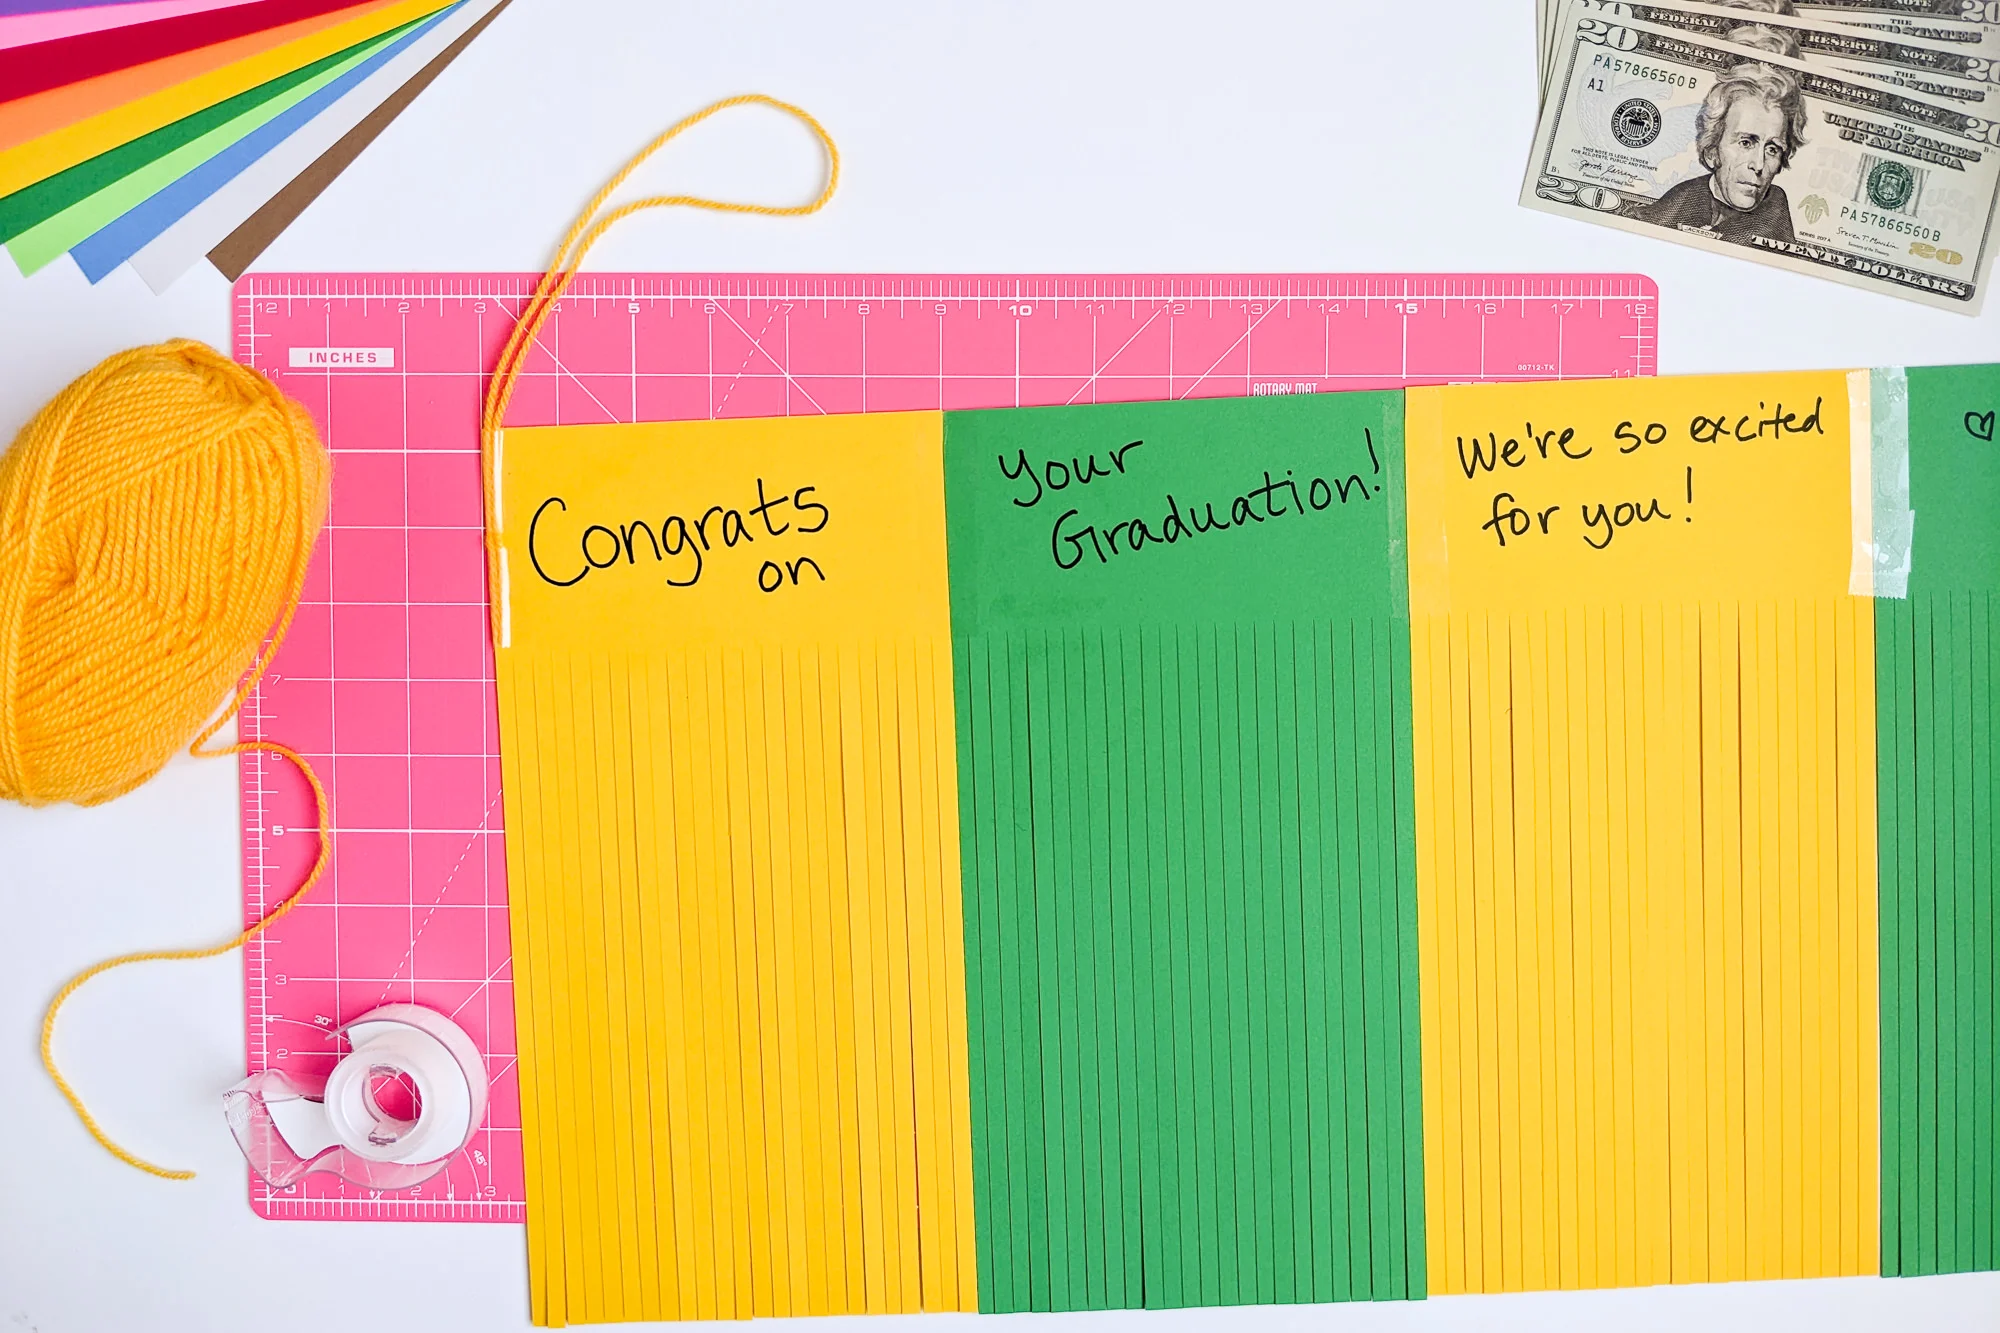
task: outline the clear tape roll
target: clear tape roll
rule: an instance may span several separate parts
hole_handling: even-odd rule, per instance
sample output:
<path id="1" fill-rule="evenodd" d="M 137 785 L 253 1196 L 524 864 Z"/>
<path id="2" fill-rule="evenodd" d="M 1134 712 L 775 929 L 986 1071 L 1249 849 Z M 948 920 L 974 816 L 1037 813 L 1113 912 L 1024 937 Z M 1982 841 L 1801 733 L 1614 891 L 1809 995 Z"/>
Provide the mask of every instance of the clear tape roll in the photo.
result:
<path id="1" fill-rule="evenodd" d="M 352 1048 L 322 1081 L 270 1069 L 250 1076 L 224 1094 L 225 1117 L 253 1170 L 276 1188 L 286 1188 L 314 1171 L 327 1171 L 356 1184 L 378 1189 L 404 1189 L 437 1175 L 451 1156 L 466 1147 L 484 1117 L 489 1090 L 484 1061 L 470 1037 L 452 1019 L 422 1005 L 392 1004 L 369 1011 L 340 1030 Z M 387 1079 L 402 1080 L 415 1091 L 415 1117 L 403 1117 L 381 1107 L 376 1089 Z"/>

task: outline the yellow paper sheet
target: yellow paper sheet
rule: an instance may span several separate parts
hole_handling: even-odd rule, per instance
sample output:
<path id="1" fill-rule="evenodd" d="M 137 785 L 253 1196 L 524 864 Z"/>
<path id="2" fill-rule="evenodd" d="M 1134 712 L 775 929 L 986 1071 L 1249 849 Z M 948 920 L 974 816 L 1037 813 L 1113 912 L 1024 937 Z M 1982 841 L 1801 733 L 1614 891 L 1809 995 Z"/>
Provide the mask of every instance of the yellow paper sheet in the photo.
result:
<path id="1" fill-rule="evenodd" d="M 537 1323 L 977 1309 L 940 415 L 904 415 L 506 431 L 498 444 L 501 642 L 497 656 L 527 1157 L 532 1310 Z"/>
<path id="2" fill-rule="evenodd" d="M 1868 602 L 1849 597 L 1851 449 L 1866 448 L 1868 422 L 1851 420 L 1847 376 L 1827 373 L 1411 390 L 1407 404 L 1408 492 L 1429 1271 L 1434 1294 L 1876 1272 L 1877 1154 L 1873 623 Z"/>
<path id="3" fill-rule="evenodd" d="M 299 21 L 300 37 L 199 74 L 0 151 L 0 195 L 12 192 L 312 62 L 365 41 L 443 7 L 450 0 L 405 0 L 362 10 L 356 16 L 324 27 L 313 21 Z"/>

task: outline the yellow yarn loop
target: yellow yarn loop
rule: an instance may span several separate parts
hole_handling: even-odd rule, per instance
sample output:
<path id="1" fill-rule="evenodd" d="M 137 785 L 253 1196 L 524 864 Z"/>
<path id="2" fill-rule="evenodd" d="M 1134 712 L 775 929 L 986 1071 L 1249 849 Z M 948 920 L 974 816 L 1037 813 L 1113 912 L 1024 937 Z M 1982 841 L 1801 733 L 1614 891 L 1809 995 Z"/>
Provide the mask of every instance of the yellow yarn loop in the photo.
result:
<path id="1" fill-rule="evenodd" d="M 211 948 L 135 953 L 99 963 L 63 986 L 44 1016 L 41 1055 L 50 1075 L 97 1141 L 123 1160 L 159 1176 L 187 1178 L 132 1156 L 106 1136 L 53 1062 L 52 1043 L 58 1009 L 79 986 L 108 968 L 148 959 L 209 957 L 236 947 L 278 919 L 319 878 L 327 855 L 325 794 L 299 755 L 264 741 L 203 749 L 241 705 L 287 630 L 326 510 L 331 465 L 306 412 L 263 377 L 197 342 L 177 341 L 116 354 L 79 378 L 26 425 L 0 461 L 0 797 L 38 806 L 63 801 L 94 806 L 150 779 L 183 744 L 199 756 L 266 750 L 297 762 L 314 790 L 322 833 L 318 861 L 297 891 L 259 924 Z"/>
<path id="2" fill-rule="evenodd" d="M 500 641 L 498 579 L 500 515 L 492 510 L 495 431 L 500 430 L 516 381 L 538 333 L 579 272 L 583 258 L 609 228 L 631 214 L 652 208 L 687 207 L 711 211 L 781 217 L 805 216 L 821 210 L 833 196 L 839 180 L 841 154 L 825 126 L 802 107 L 762 94 L 744 94 L 716 101 L 669 127 L 631 158 L 588 203 L 564 237 L 500 355 L 488 387 L 482 421 L 482 488 L 487 504 L 486 543 L 488 565 L 490 628 L 496 646 Z M 827 174 L 821 191 L 809 202 L 797 205 L 770 205 L 719 200 L 695 195 L 651 196 L 628 202 L 599 217 L 603 205 L 650 156 L 683 132 L 722 111 L 742 105 L 764 105 L 794 117 L 813 133 L 827 156 Z"/>

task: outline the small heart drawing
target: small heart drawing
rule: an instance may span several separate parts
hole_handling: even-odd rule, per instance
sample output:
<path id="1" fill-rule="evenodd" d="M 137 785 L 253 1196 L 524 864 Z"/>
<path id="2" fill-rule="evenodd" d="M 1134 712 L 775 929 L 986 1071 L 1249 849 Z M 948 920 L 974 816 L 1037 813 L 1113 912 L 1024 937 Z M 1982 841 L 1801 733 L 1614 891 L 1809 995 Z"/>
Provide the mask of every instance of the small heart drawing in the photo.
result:
<path id="1" fill-rule="evenodd" d="M 1990 443 L 1994 440 L 1996 415 L 1994 411 L 1988 411 L 1983 413 L 1971 412 L 1966 413 L 1964 420 L 1965 427 L 1968 433 L 1982 441 Z"/>

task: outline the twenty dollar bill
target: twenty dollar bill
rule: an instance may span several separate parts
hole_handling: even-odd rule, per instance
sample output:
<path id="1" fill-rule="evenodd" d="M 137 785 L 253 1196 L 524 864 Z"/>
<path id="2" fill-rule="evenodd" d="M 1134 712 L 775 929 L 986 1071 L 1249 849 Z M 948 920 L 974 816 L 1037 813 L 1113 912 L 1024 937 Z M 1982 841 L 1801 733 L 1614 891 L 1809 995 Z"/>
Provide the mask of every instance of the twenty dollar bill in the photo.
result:
<path id="1" fill-rule="evenodd" d="M 2000 125 L 1965 106 L 1916 96 L 1899 89 L 1776 54 L 1573 6 L 1564 17 L 1521 201 L 1526 206 L 1799 271 L 1969 314 L 1978 309 L 1991 259 L 1987 238 L 2000 189 Z"/>
<path id="2" fill-rule="evenodd" d="M 2000 101 L 2000 31 L 1973 30 L 1975 41 L 1964 43 L 1931 42 L 1886 31 L 1788 15 L 1758 12 L 1695 0 L 1572 0 L 1576 9 L 1611 21 L 1630 21 L 1737 46 L 1748 46 L 1794 58 L 1827 72 L 1893 84 L 1919 96 L 1973 107 L 1978 115 L 1994 116 L 1989 104 Z"/>

